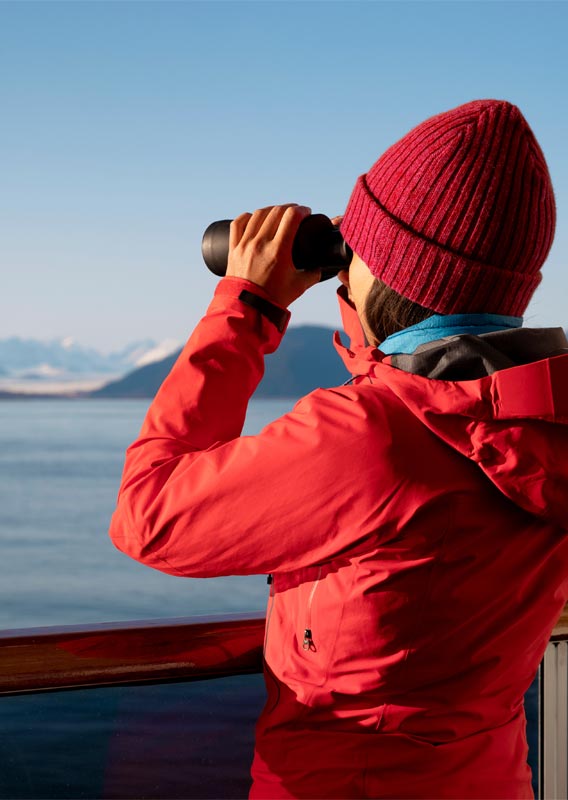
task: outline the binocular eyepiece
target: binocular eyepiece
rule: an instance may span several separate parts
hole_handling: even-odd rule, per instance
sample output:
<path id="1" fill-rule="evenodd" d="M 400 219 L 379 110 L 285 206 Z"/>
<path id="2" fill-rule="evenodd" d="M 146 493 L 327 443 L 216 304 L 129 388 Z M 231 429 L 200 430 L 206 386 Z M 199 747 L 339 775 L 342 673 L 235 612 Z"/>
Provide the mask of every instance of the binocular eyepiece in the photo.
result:
<path id="1" fill-rule="evenodd" d="M 352 256 L 352 251 L 343 239 L 338 227 L 334 225 L 328 217 L 322 214 L 307 216 L 300 224 L 293 244 L 292 255 L 294 266 L 300 270 L 321 270 L 321 281 L 333 277 L 341 270 L 348 269 Z M 220 220 L 210 224 L 203 235 L 202 244 L 202 253 L 205 263 L 212 273 L 221 277 L 226 274 L 229 245 L 229 231 L 231 220 Z"/>

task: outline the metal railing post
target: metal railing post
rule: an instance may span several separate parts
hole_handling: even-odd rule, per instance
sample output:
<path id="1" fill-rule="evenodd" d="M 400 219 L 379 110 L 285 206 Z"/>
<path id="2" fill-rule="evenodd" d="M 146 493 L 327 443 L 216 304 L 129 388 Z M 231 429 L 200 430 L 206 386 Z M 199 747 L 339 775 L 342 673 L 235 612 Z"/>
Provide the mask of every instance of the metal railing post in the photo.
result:
<path id="1" fill-rule="evenodd" d="M 540 782 L 542 800 L 566 800 L 568 796 L 568 641 L 550 642 L 545 652 L 542 677 L 543 682 L 541 728 L 541 778 Z"/>

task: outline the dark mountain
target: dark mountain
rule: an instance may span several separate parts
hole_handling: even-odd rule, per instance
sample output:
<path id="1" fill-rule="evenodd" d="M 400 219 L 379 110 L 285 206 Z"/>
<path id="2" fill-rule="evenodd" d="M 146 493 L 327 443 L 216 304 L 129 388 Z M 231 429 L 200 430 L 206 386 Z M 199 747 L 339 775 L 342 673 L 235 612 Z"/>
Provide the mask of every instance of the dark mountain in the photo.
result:
<path id="1" fill-rule="evenodd" d="M 170 370 L 179 355 L 179 351 L 164 359 L 139 368 L 129 373 L 124 377 L 109 383 L 97 390 L 90 392 L 87 396 L 95 398 L 149 398 L 153 397 Z"/>
<path id="2" fill-rule="evenodd" d="M 350 377 L 333 345 L 333 329 L 315 326 L 302 326 L 289 328 L 277 352 L 265 358 L 265 375 L 255 394 L 258 398 L 281 397 L 301 397 L 316 388 L 335 386 L 343 383 Z"/>
<path id="3" fill-rule="evenodd" d="M 333 329 L 314 326 L 291 327 L 287 332 L 277 352 L 267 357 L 265 375 L 255 394 L 257 398 L 300 397 L 318 387 L 330 387 L 344 382 L 350 378 L 332 344 Z M 161 361 L 153 363 L 133 371 L 120 380 L 113 381 L 88 396 L 103 398 L 152 398 L 174 364 L 179 352 Z"/>

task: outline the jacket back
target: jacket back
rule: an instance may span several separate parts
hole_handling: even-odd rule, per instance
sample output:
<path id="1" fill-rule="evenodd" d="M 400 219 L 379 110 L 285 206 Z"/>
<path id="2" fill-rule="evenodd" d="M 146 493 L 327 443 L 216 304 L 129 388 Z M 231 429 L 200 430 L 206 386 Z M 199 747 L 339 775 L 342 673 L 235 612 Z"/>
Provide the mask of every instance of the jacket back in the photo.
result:
<path id="1" fill-rule="evenodd" d="M 138 439 L 129 447 L 111 535 L 118 548 L 154 568 L 183 577 L 262 573 L 274 575 L 268 604 L 265 651 L 268 700 L 258 724 L 253 797 L 531 797 L 522 702 L 568 594 L 568 342 L 557 333 L 546 343 L 489 341 L 443 340 L 412 359 L 385 357 L 359 340 L 351 309 L 344 305 L 346 330 L 354 330 L 349 348 L 337 345 L 353 378 L 350 385 L 313 392 L 255 437 L 240 436 L 249 399 L 262 376 L 263 358 L 277 347 L 283 333 L 238 298 L 245 281 L 227 278 L 220 282 L 213 302 L 152 403 Z"/>
<path id="2" fill-rule="evenodd" d="M 420 347 L 415 355 L 386 358 L 363 347 L 339 348 L 355 378 L 351 386 L 333 390 L 338 425 L 351 415 L 351 426 L 365 430 L 368 442 L 335 472 L 338 505 L 364 491 L 375 499 L 372 525 L 376 533 L 358 541 L 357 533 L 370 524 L 353 503 L 353 546 L 326 563 L 275 576 L 265 654 L 275 683 L 268 683 L 272 695 L 261 723 L 268 741 L 297 726 L 355 735 L 347 763 L 358 764 L 361 796 L 401 796 L 400 762 L 405 752 L 410 773 L 404 784 L 409 797 L 531 797 L 524 731 L 523 696 L 530 685 L 568 593 L 568 358 L 563 331 L 521 331 L 458 338 Z M 390 735 L 366 737 L 363 747 L 357 730 Z M 377 774 L 369 764 L 398 764 Z M 451 379 L 477 373 L 481 376 L 470 380 Z M 322 398 L 315 393 L 313 416 Z M 308 760 L 318 762 L 316 749 Z"/>

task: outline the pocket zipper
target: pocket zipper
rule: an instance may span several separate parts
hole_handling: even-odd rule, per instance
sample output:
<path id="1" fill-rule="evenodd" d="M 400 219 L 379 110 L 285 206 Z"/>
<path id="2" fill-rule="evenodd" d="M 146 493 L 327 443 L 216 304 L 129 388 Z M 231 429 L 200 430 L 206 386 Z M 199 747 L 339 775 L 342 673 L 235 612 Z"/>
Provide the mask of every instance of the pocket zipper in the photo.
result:
<path id="1" fill-rule="evenodd" d="M 317 577 L 312 587 L 308 601 L 306 619 L 306 626 L 304 630 L 304 636 L 302 646 L 303 650 L 308 651 L 316 652 L 317 649 L 314 642 L 311 626 L 311 613 L 313 600 L 316 590 L 321 578 L 322 567 L 320 566 L 318 569 Z"/>
<path id="2" fill-rule="evenodd" d="M 265 632 L 263 652 L 263 657 L 266 658 L 266 653 L 268 641 L 268 637 L 271 617 L 274 606 L 275 599 L 274 580 L 274 575 L 271 574 L 267 576 L 267 582 L 270 587 L 270 596 L 271 600 L 267 616 L 265 627 Z"/>

